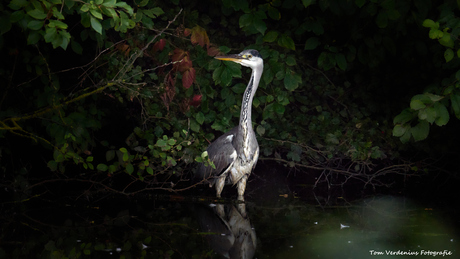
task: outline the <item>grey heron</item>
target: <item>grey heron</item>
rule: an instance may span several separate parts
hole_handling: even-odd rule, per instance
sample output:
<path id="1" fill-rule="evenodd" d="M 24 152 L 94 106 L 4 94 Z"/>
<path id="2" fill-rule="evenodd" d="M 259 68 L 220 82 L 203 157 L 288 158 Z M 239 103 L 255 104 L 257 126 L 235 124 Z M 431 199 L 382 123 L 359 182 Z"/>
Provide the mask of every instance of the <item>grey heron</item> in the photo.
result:
<path id="1" fill-rule="evenodd" d="M 237 185 L 238 196 L 238 200 L 244 201 L 244 194 L 248 178 L 252 171 L 255 167 L 259 156 L 259 146 L 252 126 L 251 115 L 253 98 L 258 87 L 263 70 L 263 60 L 258 51 L 250 49 L 245 50 L 240 53 L 226 56 L 215 56 L 216 59 L 235 62 L 252 69 L 252 74 L 243 96 L 239 121 L 239 125 L 235 127 L 212 142 L 207 148 L 208 158 L 215 164 L 215 170 L 210 166 L 200 165 L 197 172 L 196 177 L 203 179 L 208 179 L 210 186 L 215 185 L 217 197 L 221 197 L 221 193 L 225 184 Z"/>

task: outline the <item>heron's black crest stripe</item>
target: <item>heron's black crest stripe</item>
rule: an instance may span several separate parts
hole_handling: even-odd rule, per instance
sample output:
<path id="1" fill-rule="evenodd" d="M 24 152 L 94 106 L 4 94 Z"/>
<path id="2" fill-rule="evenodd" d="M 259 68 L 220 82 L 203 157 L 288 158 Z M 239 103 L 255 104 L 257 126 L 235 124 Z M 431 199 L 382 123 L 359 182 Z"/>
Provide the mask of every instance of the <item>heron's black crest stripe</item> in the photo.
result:
<path id="1" fill-rule="evenodd" d="M 262 58 L 260 54 L 257 50 L 251 49 L 245 51 L 249 52 L 248 53 L 255 57 L 257 57 Z"/>

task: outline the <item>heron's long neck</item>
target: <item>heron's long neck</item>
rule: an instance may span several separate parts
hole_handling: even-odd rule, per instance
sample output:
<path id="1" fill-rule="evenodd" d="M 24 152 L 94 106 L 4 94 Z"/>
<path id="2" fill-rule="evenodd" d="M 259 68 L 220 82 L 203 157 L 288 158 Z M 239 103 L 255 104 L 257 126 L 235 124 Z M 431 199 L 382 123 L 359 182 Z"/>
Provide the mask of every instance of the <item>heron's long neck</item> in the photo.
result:
<path id="1" fill-rule="evenodd" d="M 244 140 L 244 144 L 248 144 L 248 138 L 249 134 L 253 131 L 252 126 L 251 116 L 252 112 L 252 106 L 253 98 L 258 87 L 262 73 L 262 70 L 253 69 L 249 83 L 245 91 L 243 96 L 241 110 L 239 126 Z"/>

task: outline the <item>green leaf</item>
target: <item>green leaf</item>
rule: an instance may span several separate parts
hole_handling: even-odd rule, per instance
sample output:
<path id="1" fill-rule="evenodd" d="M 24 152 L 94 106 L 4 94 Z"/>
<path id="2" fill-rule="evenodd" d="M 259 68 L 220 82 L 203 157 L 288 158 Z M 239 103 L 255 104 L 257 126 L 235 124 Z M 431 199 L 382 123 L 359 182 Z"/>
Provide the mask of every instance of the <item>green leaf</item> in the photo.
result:
<path id="1" fill-rule="evenodd" d="M 123 153 L 123 157 L 122 158 L 124 162 L 128 161 L 129 159 L 129 153 Z"/>
<path id="2" fill-rule="evenodd" d="M 132 164 L 130 163 L 129 162 L 126 166 L 126 172 L 130 175 L 134 172 L 134 168 Z"/>
<path id="3" fill-rule="evenodd" d="M 306 8 L 315 2 L 313 1 L 315 0 L 302 0 L 302 3 L 304 6 Z"/>
<path id="4" fill-rule="evenodd" d="M 8 7 L 14 10 L 18 10 L 24 7 L 26 7 L 29 3 L 29 1 L 25 0 L 12 0 L 8 5 Z"/>
<path id="5" fill-rule="evenodd" d="M 265 42 L 271 42 L 275 41 L 279 34 L 277 31 L 269 31 L 268 33 L 264 35 L 263 40 Z"/>
<path id="6" fill-rule="evenodd" d="M 433 106 L 429 106 L 424 109 L 419 110 L 418 116 L 420 120 L 425 120 L 430 123 L 430 124 L 434 122 L 437 116 L 437 114 L 435 109 Z"/>
<path id="7" fill-rule="evenodd" d="M 272 95 L 268 95 L 266 99 L 266 103 L 270 103 L 270 102 L 274 101 L 274 96 Z"/>
<path id="8" fill-rule="evenodd" d="M 258 106 L 259 108 L 260 102 L 258 98 L 254 98 L 253 101 L 253 106 L 257 108 Z"/>
<path id="9" fill-rule="evenodd" d="M 337 55 L 336 53 L 336 62 L 340 69 L 344 71 L 347 69 L 347 62 L 345 57 L 342 53 L 338 53 Z"/>
<path id="10" fill-rule="evenodd" d="M 223 86 L 227 86 L 231 84 L 232 78 L 233 77 L 241 77 L 241 67 L 239 64 L 229 61 L 223 61 L 224 65 L 217 68 L 213 73 L 213 78 L 216 83 L 221 85 Z"/>
<path id="11" fill-rule="evenodd" d="M 115 150 L 110 150 L 106 152 L 106 160 L 107 162 L 110 161 L 115 158 L 116 152 L 115 154 Z"/>
<path id="12" fill-rule="evenodd" d="M 100 22 L 92 16 L 90 18 L 91 26 L 95 31 L 102 35 L 102 26 Z"/>
<path id="13" fill-rule="evenodd" d="M 284 34 L 278 39 L 278 45 L 282 47 L 289 48 L 287 49 L 295 50 L 295 44 L 292 38 Z"/>
<path id="14" fill-rule="evenodd" d="M 284 114 L 285 110 L 285 106 L 282 105 L 278 103 L 274 103 L 274 111 L 279 114 L 282 115 Z"/>
<path id="15" fill-rule="evenodd" d="M 90 8 L 90 5 L 88 4 L 84 4 L 80 9 L 80 11 L 84 12 L 88 12 Z"/>
<path id="16" fill-rule="evenodd" d="M 281 16 L 281 15 L 278 9 L 271 6 L 268 9 L 268 13 L 269 17 L 275 20 L 280 20 Z"/>
<path id="17" fill-rule="evenodd" d="M 452 94 L 451 97 L 451 102 L 452 108 L 454 112 L 456 117 L 459 119 L 460 119 L 460 95 L 454 94 Z"/>
<path id="18" fill-rule="evenodd" d="M 433 20 L 429 19 L 425 19 L 422 24 L 422 26 L 429 28 L 433 28 L 437 29 L 439 28 L 439 24 L 435 23 Z"/>
<path id="19" fill-rule="evenodd" d="M 143 7 L 147 5 L 149 1 L 150 0 L 143 0 L 139 3 L 139 7 Z"/>
<path id="20" fill-rule="evenodd" d="M 55 27 L 49 27 L 45 30 L 45 34 L 44 36 L 45 42 L 49 43 L 54 41 L 56 39 L 57 35 L 57 31 Z"/>
<path id="21" fill-rule="evenodd" d="M 150 9 L 153 13 L 154 14 L 158 17 L 159 16 L 165 13 L 160 7 L 157 7 Z"/>
<path id="22" fill-rule="evenodd" d="M 411 128 L 411 133 L 414 138 L 415 141 L 420 141 L 426 139 L 429 133 L 429 123 L 426 121 L 420 121 L 417 125 Z"/>
<path id="23" fill-rule="evenodd" d="M 442 36 L 439 40 L 439 43 L 444 46 L 448 47 L 449 49 L 452 48 L 454 48 L 454 42 L 451 37 L 451 34 L 447 32 L 444 32 Z M 453 50 L 451 49 L 452 53 L 453 56 Z"/>
<path id="24" fill-rule="evenodd" d="M 220 84 L 224 86 L 227 86 L 231 84 L 232 79 L 231 75 L 228 70 L 224 67 L 224 69 L 222 71 L 220 79 Z"/>
<path id="25" fill-rule="evenodd" d="M 97 170 L 102 171 L 107 171 L 108 170 L 108 166 L 104 164 L 98 164 L 97 166 Z"/>
<path id="26" fill-rule="evenodd" d="M 323 68 L 325 70 L 329 70 L 335 67 L 336 63 L 335 55 L 336 54 L 325 51 L 323 51 L 319 56 L 317 62 L 319 67 Z"/>
<path id="27" fill-rule="evenodd" d="M 452 60 L 454 56 L 454 53 L 452 49 L 451 48 L 447 48 L 449 49 L 446 49 L 444 53 L 444 57 L 446 61 L 446 63 Z"/>
<path id="28" fill-rule="evenodd" d="M 244 13 L 241 17 L 240 15 L 239 24 L 240 28 L 243 28 L 248 26 L 252 24 L 253 19 L 253 15 L 249 13 L 245 14 Z"/>
<path id="29" fill-rule="evenodd" d="M 153 175 L 154 173 L 152 168 L 151 167 L 147 167 L 146 170 L 148 174 Z"/>
<path id="30" fill-rule="evenodd" d="M 435 102 L 434 108 L 436 111 L 437 117 L 435 121 L 436 125 L 441 126 L 443 126 L 447 124 L 449 120 L 449 113 L 445 105 L 437 102 L 436 104 Z"/>
<path id="31" fill-rule="evenodd" d="M 74 52 L 78 54 L 82 54 L 83 49 L 82 47 L 77 41 L 73 40 L 71 42 L 71 47 Z"/>
<path id="32" fill-rule="evenodd" d="M 48 169 L 49 167 L 51 171 L 56 171 L 58 167 L 58 163 L 56 161 L 52 160 L 47 163 Z"/>
<path id="33" fill-rule="evenodd" d="M 203 113 L 202 112 L 198 112 L 196 115 L 196 119 L 199 124 L 202 125 L 204 123 L 205 117 Z"/>
<path id="34" fill-rule="evenodd" d="M 44 21 L 32 20 L 28 22 L 27 27 L 32 30 L 38 30 L 42 28 L 44 24 Z"/>
<path id="35" fill-rule="evenodd" d="M 31 31 L 28 36 L 27 40 L 27 44 L 30 45 L 35 44 L 41 39 L 41 35 L 40 35 L 39 31 Z"/>
<path id="36" fill-rule="evenodd" d="M 216 84 L 221 84 L 222 80 L 222 74 L 225 68 L 224 66 L 222 66 L 218 67 L 218 68 L 214 70 L 213 75 L 212 77 Z"/>
<path id="37" fill-rule="evenodd" d="M 199 132 L 200 130 L 200 126 L 197 122 L 196 120 L 192 119 L 190 121 L 190 126 L 191 130 L 195 132 Z"/>
<path id="38" fill-rule="evenodd" d="M 172 146 L 176 144 L 177 141 L 175 139 L 171 138 L 172 139 L 168 139 L 167 144 L 168 142 L 168 145 Z"/>
<path id="39" fill-rule="evenodd" d="M 424 108 L 427 106 L 420 100 L 416 99 L 412 99 L 410 103 L 410 107 L 414 110 L 419 110 Z"/>
<path id="40" fill-rule="evenodd" d="M 311 37 L 306 41 L 304 49 L 307 50 L 311 50 L 316 49 L 316 48 L 320 43 L 319 39 L 316 37 Z"/>
<path id="41" fill-rule="evenodd" d="M 445 97 L 438 95 L 437 95 L 430 93 L 424 93 L 425 96 L 429 97 L 429 99 L 433 102 L 437 102 L 443 99 Z"/>
<path id="42" fill-rule="evenodd" d="M 413 113 L 408 109 L 405 109 L 398 115 L 394 118 L 393 123 L 396 124 L 403 124 L 413 119 L 414 117 Z"/>
<path id="43" fill-rule="evenodd" d="M 401 137 L 402 136 L 410 129 L 410 126 L 408 125 L 401 125 L 397 124 L 399 125 L 395 125 L 392 132 L 393 136 L 397 137 Z"/>
<path id="44" fill-rule="evenodd" d="M 15 23 L 22 19 L 23 19 L 24 15 L 25 15 L 23 10 L 19 10 L 14 12 L 10 15 L 9 19 L 11 23 Z"/>
<path id="45" fill-rule="evenodd" d="M 284 84 L 286 89 L 290 91 L 293 91 L 298 88 L 299 85 L 302 81 L 300 76 L 292 72 L 293 73 L 287 73 L 284 78 Z"/>
<path id="46" fill-rule="evenodd" d="M 261 19 L 254 19 L 254 20 L 253 24 L 257 31 L 259 32 L 263 35 L 264 35 L 267 28 L 266 23 Z"/>
<path id="47" fill-rule="evenodd" d="M 240 64 L 233 62 L 228 61 L 224 63 L 226 67 L 226 69 L 229 73 L 231 77 L 235 77 L 240 78 L 242 77 L 241 66 Z"/>
<path id="48" fill-rule="evenodd" d="M 70 33 L 64 30 L 60 30 L 59 33 L 60 38 L 61 36 L 61 44 L 59 45 L 62 49 L 66 50 L 67 47 L 70 41 L 71 36 Z"/>
<path id="49" fill-rule="evenodd" d="M 437 29 L 432 28 L 431 30 L 430 28 L 429 35 L 430 39 L 437 39 L 442 38 L 443 34 L 443 32 Z"/>
<path id="50" fill-rule="evenodd" d="M 265 128 L 263 126 L 259 125 L 258 125 L 256 129 L 257 132 L 259 136 L 263 136 L 265 133 Z"/>
<path id="51" fill-rule="evenodd" d="M 111 8 L 114 8 L 116 3 L 116 0 L 105 0 L 103 4 L 101 5 L 104 6 Z M 138 5 L 141 6 L 145 6 L 143 5 L 141 4 L 145 2 L 145 1 L 148 2 L 148 0 L 144 0 Z"/>
<path id="52" fill-rule="evenodd" d="M 115 5 L 115 6 L 123 8 L 131 15 L 133 14 L 133 10 L 131 6 L 130 6 L 125 2 L 117 2 Z"/>
<path id="53" fill-rule="evenodd" d="M 27 12 L 27 14 L 34 18 L 38 20 L 42 20 L 46 18 L 47 16 L 47 15 L 44 11 L 36 9 L 34 9 L 32 10 Z"/>
<path id="54" fill-rule="evenodd" d="M 90 13 L 93 14 L 91 15 L 98 19 L 102 20 L 103 18 L 103 17 L 100 11 L 98 10 L 100 9 L 96 9 L 97 7 L 93 9 L 93 8 L 90 9 Z"/>
<path id="55" fill-rule="evenodd" d="M 400 136 L 400 140 L 403 144 L 404 143 L 410 142 L 409 141 L 411 137 L 411 131 L 409 130 L 407 130 L 401 138 Z M 411 128 L 409 125 L 409 129 Z"/>
<path id="56" fill-rule="evenodd" d="M 52 9 L 53 15 L 56 18 L 60 20 L 64 20 L 65 18 L 62 14 L 56 7 L 55 5 Z"/>
<path id="57" fill-rule="evenodd" d="M 68 25 L 65 23 L 58 20 L 49 20 L 49 22 L 48 26 L 51 27 L 56 27 L 60 29 L 64 29 L 64 30 L 68 28 Z"/>
<path id="58" fill-rule="evenodd" d="M 290 57 L 289 55 L 286 59 L 286 64 L 289 66 L 293 66 L 297 65 L 296 61 L 294 57 L 290 55 Z"/>
<path id="59" fill-rule="evenodd" d="M 231 88 L 234 93 L 240 94 L 244 93 L 245 89 L 246 89 L 246 85 L 241 83 L 239 83 L 235 85 Z"/>
<path id="60" fill-rule="evenodd" d="M 118 16 L 117 12 L 112 8 L 108 8 L 104 6 L 101 6 L 101 9 L 102 13 L 108 16 L 113 18 L 117 18 Z"/>

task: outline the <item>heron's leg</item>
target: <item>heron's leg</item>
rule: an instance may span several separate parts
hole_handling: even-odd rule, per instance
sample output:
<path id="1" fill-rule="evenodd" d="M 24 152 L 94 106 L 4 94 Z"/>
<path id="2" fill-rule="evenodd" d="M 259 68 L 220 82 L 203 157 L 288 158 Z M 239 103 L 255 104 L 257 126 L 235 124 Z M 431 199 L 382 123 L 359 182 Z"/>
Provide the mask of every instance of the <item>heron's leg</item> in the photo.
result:
<path id="1" fill-rule="evenodd" d="M 225 209 L 223 204 L 217 204 L 216 207 L 216 211 L 218 216 L 222 218 L 226 217 L 225 216 Z"/>
<path id="2" fill-rule="evenodd" d="M 226 175 L 222 175 L 224 176 L 221 176 L 217 179 L 216 184 L 216 194 L 217 192 L 216 196 L 219 198 L 221 197 L 221 193 L 225 184 Z"/>
<path id="3" fill-rule="evenodd" d="M 245 203 L 241 203 L 236 205 L 238 211 L 243 218 L 247 219 L 247 214 L 245 205 L 246 205 Z"/>
<path id="4" fill-rule="evenodd" d="M 246 188 L 247 178 L 248 180 L 248 175 L 245 174 L 240 180 L 237 185 L 238 195 L 238 200 L 243 201 L 244 201 L 244 193 Z"/>

